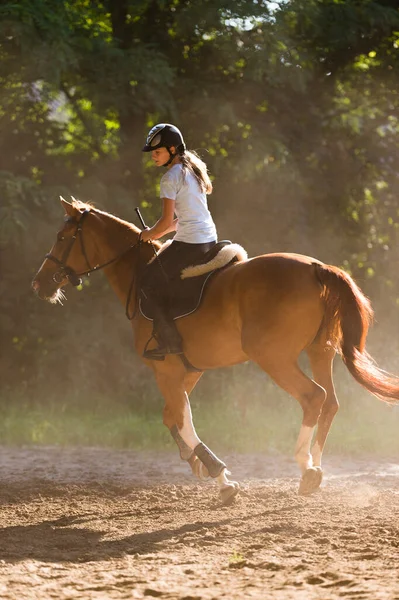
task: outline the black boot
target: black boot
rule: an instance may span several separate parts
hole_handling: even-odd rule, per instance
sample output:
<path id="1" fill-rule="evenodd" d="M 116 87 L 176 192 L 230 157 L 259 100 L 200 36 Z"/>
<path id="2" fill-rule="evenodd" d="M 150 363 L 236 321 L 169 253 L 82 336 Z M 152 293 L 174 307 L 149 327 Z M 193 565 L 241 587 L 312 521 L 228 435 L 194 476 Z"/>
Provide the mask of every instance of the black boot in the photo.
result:
<path id="1" fill-rule="evenodd" d="M 177 329 L 173 319 L 167 317 L 163 310 L 162 310 L 157 306 L 154 312 L 154 320 L 153 335 L 151 339 L 156 339 L 158 343 L 157 347 L 153 349 L 147 349 L 149 341 L 144 349 L 143 356 L 144 358 L 152 360 L 164 360 L 165 356 L 171 354 L 183 354 L 182 339 Z"/>

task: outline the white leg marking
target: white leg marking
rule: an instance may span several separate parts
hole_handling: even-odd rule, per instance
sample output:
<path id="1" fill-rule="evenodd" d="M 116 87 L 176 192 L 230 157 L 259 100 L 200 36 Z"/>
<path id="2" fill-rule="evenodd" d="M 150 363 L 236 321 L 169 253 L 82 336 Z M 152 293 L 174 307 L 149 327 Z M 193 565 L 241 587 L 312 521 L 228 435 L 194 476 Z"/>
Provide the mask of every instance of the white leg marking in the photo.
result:
<path id="1" fill-rule="evenodd" d="M 311 427 L 302 425 L 298 438 L 295 451 L 295 458 L 301 468 L 302 472 L 304 472 L 313 465 L 312 456 L 310 452 L 310 448 L 314 429 L 314 427 Z"/>
<path id="2" fill-rule="evenodd" d="M 219 492 L 228 488 L 234 488 L 234 490 L 238 490 L 239 486 L 239 484 L 235 481 L 229 480 L 226 476 L 231 474 L 225 467 L 221 473 L 216 479 L 217 483 L 219 487 Z"/>
<path id="3" fill-rule="evenodd" d="M 184 408 L 183 427 L 178 431 L 186 444 L 193 450 L 201 441 L 196 432 L 193 423 L 191 409 L 187 394 L 186 395 L 186 403 Z M 231 473 L 225 468 L 224 468 L 220 475 L 216 478 L 220 491 L 227 488 L 231 488 L 238 489 L 238 483 L 230 480 L 226 476 Z"/>
<path id="4" fill-rule="evenodd" d="M 186 403 L 184 408 L 183 423 L 183 427 L 178 431 L 186 444 L 193 450 L 201 441 L 196 432 L 193 423 L 191 409 L 187 394 L 186 395 Z"/>
<path id="5" fill-rule="evenodd" d="M 316 442 L 313 447 L 312 449 L 313 465 L 316 467 L 321 467 L 322 450 L 318 442 Z"/>

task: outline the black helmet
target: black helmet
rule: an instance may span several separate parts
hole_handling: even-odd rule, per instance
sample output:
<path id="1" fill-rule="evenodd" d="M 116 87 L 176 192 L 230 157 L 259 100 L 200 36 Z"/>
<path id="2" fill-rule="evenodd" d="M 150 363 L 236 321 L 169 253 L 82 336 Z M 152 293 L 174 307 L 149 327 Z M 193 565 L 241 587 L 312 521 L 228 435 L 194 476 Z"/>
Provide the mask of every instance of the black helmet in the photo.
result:
<path id="1" fill-rule="evenodd" d="M 146 143 L 142 150 L 144 152 L 149 152 L 161 147 L 165 147 L 169 149 L 172 146 L 176 147 L 177 154 L 183 154 L 186 148 L 183 137 L 179 129 L 175 125 L 164 123 L 154 125 L 147 135 Z"/>

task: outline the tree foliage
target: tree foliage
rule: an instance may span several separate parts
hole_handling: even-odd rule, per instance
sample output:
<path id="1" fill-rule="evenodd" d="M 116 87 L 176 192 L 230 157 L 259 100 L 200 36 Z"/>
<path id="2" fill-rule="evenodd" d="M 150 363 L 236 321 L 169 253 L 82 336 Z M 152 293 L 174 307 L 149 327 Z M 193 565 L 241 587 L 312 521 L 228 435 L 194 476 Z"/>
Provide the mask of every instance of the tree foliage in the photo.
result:
<path id="1" fill-rule="evenodd" d="M 57 201 L 58 193 L 69 193 L 133 220 L 133 206 L 141 204 L 147 219 L 155 219 L 159 207 L 156 198 L 158 176 L 140 152 L 147 129 L 157 121 L 171 121 L 180 126 L 189 145 L 203 155 L 215 180 L 215 192 L 209 202 L 222 237 L 233 238 L 247 247 L 251 254 L 276 250 L 307 252 L 350 269 L 389 316 L 398 322 L 399 161 L 398 134 L 399 11 L 395 0 L 289 0 L 280 3 L 250 0 L 137 0 L 62 0 L 55 3 L 50 0 L 0 1 L 0 252 L 1 268 L 0 297 L 3 365 L 0 373 L 5 383 L 42 386 L 45 381 L 54 383 L 66 369 L 73 387 L 77 372 L 95 373 L 116 355 L 123 373 L 132 359 L 128 329 L 121 319 L 117 328 L 112 325 L 117 306 L 101 276 L 92 279 L 62 312 L 38 303 L 29 291 L 29 281 L 49 246 L 61 214 Z M 117 385 L 112 376 L 96 379 L 99 386 Z M 105 337 L 95 348 L 99 326 Z M 82 355 L 80 368 L 70 357 Z M 137 362 L 132 372 L 141 374 Z"/>

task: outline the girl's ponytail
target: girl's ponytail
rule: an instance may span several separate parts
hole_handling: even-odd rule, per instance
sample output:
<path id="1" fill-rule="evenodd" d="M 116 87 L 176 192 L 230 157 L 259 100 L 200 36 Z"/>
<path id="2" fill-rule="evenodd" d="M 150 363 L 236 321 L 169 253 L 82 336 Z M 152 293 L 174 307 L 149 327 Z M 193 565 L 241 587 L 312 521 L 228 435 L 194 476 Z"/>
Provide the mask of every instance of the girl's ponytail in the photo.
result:
<path id="1" fill-rule="evenodd" d="M 202 192 L 209 194 L 212 192 L 212 184 L 208 173 L 207 166 L 201 159 L 196 152 L 187 150 L 179 156 L 181 163 L 183 167 L 183 173 L 187 170 L 191 172 L 195 177 Z"/>

